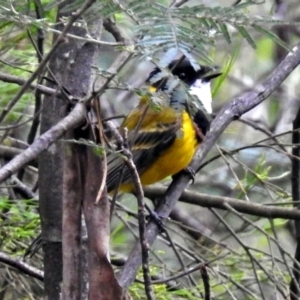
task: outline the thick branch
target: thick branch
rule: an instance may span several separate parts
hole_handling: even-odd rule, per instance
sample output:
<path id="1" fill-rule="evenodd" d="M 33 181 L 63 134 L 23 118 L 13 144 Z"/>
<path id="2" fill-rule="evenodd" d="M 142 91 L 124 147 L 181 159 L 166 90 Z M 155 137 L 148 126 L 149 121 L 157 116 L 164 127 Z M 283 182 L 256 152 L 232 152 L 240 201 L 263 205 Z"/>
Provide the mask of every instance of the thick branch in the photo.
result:
<path id="1" fill-rule="evenodd" d="M 228 205 L 238 211 L 238 212 L 272 219 L 278 218 L 296 220 L 300 220 L 300 210 L 293 208 L 284 208 L 275 206 L 259 204 L 227 197 L 217 196 L 194 192 L 192 191 L 184 191 L 181 196 L 179 200 L 182 202 L 209 208 L 216 208 L 226 210 Z M 166 188 L 156 186 L 154 187 L 150 187 L 144 188 L 144 192 L 145 196 L 151 199 L 159 198 L 166 192 Z"/>
<path id="2" fill-rule="evenodd" d="M 9 177 L 14 173 L 23 167 L 29 162 L 36 158 L 42 151 L 46 149 L 68 130 L 74 128 L 83 121 L 85 117 L 86 111 L 85 105 L 82 103 L 78 103 L 68 116 L 63 119 L 33 142 L 32 145 L 22 152 L 0 169 L 0 182 L 2 182 Z"/>

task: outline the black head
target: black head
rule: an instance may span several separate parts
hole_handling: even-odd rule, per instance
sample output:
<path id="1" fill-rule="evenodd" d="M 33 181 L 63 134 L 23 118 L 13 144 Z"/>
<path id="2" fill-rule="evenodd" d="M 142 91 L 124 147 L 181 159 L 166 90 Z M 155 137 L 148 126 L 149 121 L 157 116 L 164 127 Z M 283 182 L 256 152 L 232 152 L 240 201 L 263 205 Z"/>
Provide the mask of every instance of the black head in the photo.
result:
<path id="1" fill-rule="evenodd" d="M 195 83 L 196 80 L 200 78 L 204 78 L 207 73 L 213 70 L 212 68 L 205 66 L 201 66 L 200 70 L 196 71 L 190 62 L 187 58 L 183 58 L 185 59 L 181 59 L 173 61 L 168 67 L 171 70 L 172 74 L 176 76 L 188 85 L 191 86 Z"/>
<path id="2" fill-rule="evenodd" d="M 180 59 L 172 61 L 168 66 L 168 69 L 170 69 L 173 75 L 176 76 L 189 86 L 191 86 L 195 83 L 197 79 L 201 79 L 204 81 L 208 82 L 212 79 L 217 77 L 221 75 L 221 73 L 208 74 L 215 70 L 214 69 L 210 67 L 206 66 L 201 66 L 200 70 L 196 71 L 190 62 L 187 58 L 183 58 L 185 59 Z M 150 74 L 146 82 L 151 82 L 151 79 L 157 74 L 162 71 L 157 67 L 150 73 Z M 161 86 L 161 80 L 158 81 L 152 84 L 154 86 L 160 86 L 164 91 L 164 86 Z"/>

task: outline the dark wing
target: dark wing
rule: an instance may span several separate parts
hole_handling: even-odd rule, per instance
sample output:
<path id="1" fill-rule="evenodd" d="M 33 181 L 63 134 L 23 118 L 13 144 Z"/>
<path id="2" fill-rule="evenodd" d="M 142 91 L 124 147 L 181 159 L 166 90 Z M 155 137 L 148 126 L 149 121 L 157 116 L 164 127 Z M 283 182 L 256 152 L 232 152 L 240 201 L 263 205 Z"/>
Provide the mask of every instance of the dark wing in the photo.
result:
<path id="1" fill-rule="evenodd" d="M 128 143 L 133 146 L 131 149 L 133 157 L 133 161 L 140 176 L 150 166 L 151 166 L 160 155 L 163 152 L 171 146 L 176 138 L 181 126 L 181 120 L 179 119 L 175 122 L 166 124 L 160 123 L 154 124 L 150 131 L 148 128 L 138 130 L 138 132 L 130 131 L 128 135 Z M 123 174 L 121 183 L 131 183 L 131 175 L 129 170 L 124 162 L 124 160 L 121 156 L 114 153 L 110 153 L 107 158 L 108 163 L 107 186 L 108 192 L 112 191 L 118 183 L 121 174 L 123 169 Z"/>

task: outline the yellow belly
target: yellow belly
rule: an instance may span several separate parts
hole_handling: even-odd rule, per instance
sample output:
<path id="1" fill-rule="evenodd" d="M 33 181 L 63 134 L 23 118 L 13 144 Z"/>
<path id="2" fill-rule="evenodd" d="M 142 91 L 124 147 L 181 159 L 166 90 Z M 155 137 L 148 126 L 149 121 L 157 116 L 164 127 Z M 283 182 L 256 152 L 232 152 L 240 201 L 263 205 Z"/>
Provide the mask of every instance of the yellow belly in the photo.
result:
<path id="1" fill-rule="evenodd" d="M 193 157 L 198 145 L 198 141 L 196 135 L 193 123 L 190 117 L 187 112 L 183 112 L 182 117 L 182 125 L 183 123 L 182 131 L 175 140 L 173 144 L 160 155 L 157 159 L 144 173 L 140 175 L 141 182 L 143 186 L 152 184 L 156 182 L 160 181 L 166 177 L 174 175 L 189 165 Z M 133 190 L 133 184 L 123 184 L 119 189 L 124 192 L 129 192 Z"/>

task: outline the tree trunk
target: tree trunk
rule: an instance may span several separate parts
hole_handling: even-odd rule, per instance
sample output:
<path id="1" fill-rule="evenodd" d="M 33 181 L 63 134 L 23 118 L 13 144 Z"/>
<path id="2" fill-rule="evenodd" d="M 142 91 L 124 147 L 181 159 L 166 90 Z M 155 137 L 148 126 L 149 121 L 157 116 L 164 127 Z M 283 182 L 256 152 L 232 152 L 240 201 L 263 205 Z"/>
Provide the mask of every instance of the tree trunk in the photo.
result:
<path id="1" fill-rule="evenodd" d="M 64 168 L 68 168 L 68 174 L 77 170 L 70 170 L 70 166 L 69 162 L 75 158 L 72 152 L 66 152 L 65 144 L 60 140 L 54 144 L 41 154 L 39 158 L 39 192 L 42 233 L 44 256 L 45 286 L 45 295 L 47 299 L 52 300 L 60 299 L 63 269 L 62 241 L 62 209 L 63 187 L 63 178 Z M 49 67 L 58 85 L 50 84 L 48 85 L 53 88 L 64 87 L 68 89 L 73 97 L 82 98 L 89 93 L 93 80 L 91 71 L 93 63 L 95 65 L 95 57 L 99 56 L 99 46 L 94 44 L 69 38 L 65 38 L 55 53 L 50 62 Z M 54 125 L 68 113 L 69 107 L 68 99 L 64 100 L 55 97 L 45 96 L 43 104 L 43 109 L 41 119 L 41 134 Z M 74 10 L 79 8 L 70 5 L 74 1 L 66 1 L 69 3 L 64 2 L 65 7 L 60 7 L 58 12 L 57 19 L 59 23 L 55 28 L 61 32 L 65 27 L 60 21 L 66 17 L 70 17 L 72 13 L 67 7 L 68 4 Z M 80 185 L 73 185 L 72 195 L 64 193 L 64 197 L 71 201 L 67 204 L 68 210 L 68 215 L 72 215 L 72 201 L 78 201 L 78 195 L 76 189 L 80 189 Z M 68 269 L 65 278 L 68 281 L 63 285 L 70 291 L 71 288 L 70 283 L 81 275 L 77 267 L 76 272 Z M 93 20 L 94 24 L 88 24 L 88 28 L 92 28 L 89 32 L 89 34 L 99 37 L 101 26 L 101 21 L 97 18 L 89 18 Z M 78 36 L 85 36 L 87 31 L 85 26 L 77 26 L 73 24 L 68 32 Z M 73 206 L 80 223 L 80 211 L 78 214 L 78 205 Z M 80 236 L 80 232 L 76 232 L 80 226 L 74 229 L 73 236 Z M 68 266 L 67 251 L 64 251 L 64 257 Z M 79 173 L 74 173 L 73 178 L 79 177 Z M 67 249 L 72 243 L 67 242 Z M 78 249 L 74 249 L 75 253 L 79 253 Z M 68 138 L 73 138 L 72 135 L 68 134 Z M 72 226 L 67 229 L 72 231 Z M 58 37 L 55 35 L 54 40 Z M 66 216 L 65 220 L 69 220 Z M 48 75 L 51 78 L 50 72 Z"/>

